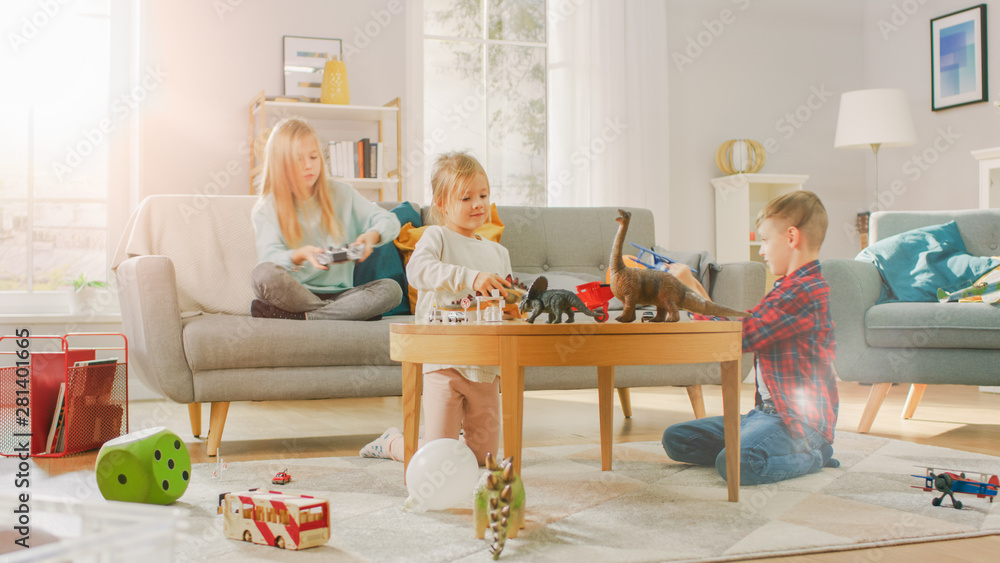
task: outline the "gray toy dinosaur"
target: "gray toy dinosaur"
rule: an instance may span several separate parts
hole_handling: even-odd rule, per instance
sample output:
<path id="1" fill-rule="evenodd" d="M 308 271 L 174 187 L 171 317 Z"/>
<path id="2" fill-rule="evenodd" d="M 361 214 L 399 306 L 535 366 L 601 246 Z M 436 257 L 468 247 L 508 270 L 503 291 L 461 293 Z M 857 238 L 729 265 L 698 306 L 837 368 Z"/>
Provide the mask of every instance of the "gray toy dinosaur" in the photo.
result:
<path id="1" fill-rule="evenodd" d="M 525 320 L 529 323 L 533 323 L 542 312 L 548 312 L 548 323 L 561 323 L 563 314 L 567 315 L 567 323 L 574 322 L 574 308 L 581 313 L 595 318 L 601 316 L 589 309 L 577 295 L 567 290 L 547 290 L 547 279 L 543 276 L 539 276 L 532 284 L 528 292 L 523 295 L 519 304 L 519 310 L 522 314 L 530 310 L 530 316 Z"/>

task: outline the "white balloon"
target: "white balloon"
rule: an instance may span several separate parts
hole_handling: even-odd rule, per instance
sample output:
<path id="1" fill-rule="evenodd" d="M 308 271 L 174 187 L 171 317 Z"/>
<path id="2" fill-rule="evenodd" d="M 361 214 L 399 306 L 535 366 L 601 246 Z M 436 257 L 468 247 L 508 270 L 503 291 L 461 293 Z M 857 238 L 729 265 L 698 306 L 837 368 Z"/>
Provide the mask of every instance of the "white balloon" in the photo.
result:
<path id="1" fill-rule="evenodd" d="M 409 495 L 404 505 L 405 509 L 426 510 L 439 510 L 455 507 L 470 508 L 473 497 L 473 491 L 479 479 L 479 465 L 473 452 L 465 443 L 454 439 L 438 439 L 425 444 L 417 450 L 411 459 L 406 471 L 406 483 Z"/>

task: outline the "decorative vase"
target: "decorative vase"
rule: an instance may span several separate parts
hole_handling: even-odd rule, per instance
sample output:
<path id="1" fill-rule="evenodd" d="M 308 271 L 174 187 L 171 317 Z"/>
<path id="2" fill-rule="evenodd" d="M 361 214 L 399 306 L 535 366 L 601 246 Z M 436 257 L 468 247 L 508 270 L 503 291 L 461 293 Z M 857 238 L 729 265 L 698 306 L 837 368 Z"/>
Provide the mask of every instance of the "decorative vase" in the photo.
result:
<path id="1" fill-rule="evenodd" d="M 97 288 L 93 287 L 84 287 L 79 290 L 69 289 L 70 310 L 72 315 L 84 315 L 94 312 L 95 308 L 95 302 L 97 294 Z"/>
<path id="2" fill-rule="evenodd" d="M 321 90 L 321 103 L 328 104 L 350 104 L 350 95 L 348 78 L 344 61 L 336 59 L 326 61 L 324 68 Z"/>
<path id="3" fill-rule="evenodd" d="M 755 173 L 761 170 L 766 160 L 766 152 L 761 143 L 753 140 L 741 139 L 726 141 L 719 146 L 716 153 L 716 166 L 724 173 L 728 175 L 743 173 Z"/>

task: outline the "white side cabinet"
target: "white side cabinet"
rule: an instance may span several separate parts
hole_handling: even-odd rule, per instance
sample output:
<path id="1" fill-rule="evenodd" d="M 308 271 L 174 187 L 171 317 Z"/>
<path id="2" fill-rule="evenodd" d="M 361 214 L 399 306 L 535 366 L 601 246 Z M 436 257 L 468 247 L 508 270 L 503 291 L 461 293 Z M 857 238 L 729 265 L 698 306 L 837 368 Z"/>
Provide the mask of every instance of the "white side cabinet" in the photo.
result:
<path id="1" fill-rule="evenodd" d="M 356 141 L 363 137 L 370 137 L 380 143 L 383 149 L 382 156 L 385 160 L 383 176 L 378 178 L 334 178 L 352 184 L 354 188 L 362 192 L 376 190 L 379 202 L 386 200 L 386 189 L 391 193 L 389 200 L 402 201 L 403 189 L 399 166 L 402 162 L 401 129 L 402 120 L 400 99 L 396 98 L 383 106 L 362 106 L 266 100 L 262 91 L 250 103 L 250 194 L 256 194 L 258 177 L 261 170 L 265 130 L 281 118 L 295 116 L 306 120 L 315 128 L 323 141 Z M 327 147 L 323 146 L 322 151 L 327 155 Z"/>
<path id="2" fill-rule="evenodd" d="M 979 168 L 979 208 L 983 209 L 994 208 L 1000 208 L 1000 147 L 972 151 L 972 155 L 977 159 Z"/>
<path id="3" fill-rule="evenodd" d="M 808 177 L 806 175 L 768 174 L 752 173 L 754 174 L 738 174 L 712 179 L 711 182 L 715 190 L 716 228 L 716 258 L 719 263 L 754 260 L 762 261 L 758 253 L 760 244 L 755 235 L 755 220 L 758 213 L 768 201 L 778 196 L 797 190 L 801 190 Z"/>

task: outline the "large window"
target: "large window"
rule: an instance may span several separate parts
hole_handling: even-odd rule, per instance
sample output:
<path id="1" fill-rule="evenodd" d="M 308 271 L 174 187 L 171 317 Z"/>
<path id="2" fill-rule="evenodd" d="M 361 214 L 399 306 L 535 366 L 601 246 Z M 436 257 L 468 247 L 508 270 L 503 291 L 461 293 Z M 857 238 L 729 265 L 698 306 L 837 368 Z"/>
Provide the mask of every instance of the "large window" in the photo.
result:
<path id="1" fill-rule="evenodd" d="M 510 205 L 545 205 L 547 124 L 546 77 L 546 0 L 424 0 L 424 144 L 433 149 L 426 153 L 425 175 L 429 176 L 435 157 L 443 151 L 467 150 L 480 160 L 488 174 L 494 203 Z M 431 201 L 428 182 L 424 201 Z"/>
<path id="2" fill-rule="evenodd" d="M 0 99 L 0 223 L 0 299 L 4 312 L 60 312 L 45 305 L 45 294 L 71 286 L 71 280 L 83 274 L 89 279 L 106 281 L 108 269 L 109 157 L 113 136 L 121 133 L 120 118 L 127 105 L 116 109 L 111 100 L 111 21 L 109 0 L 81 0 L 74 2 L 55 1 L 5 1 L 0 9 L 0 21 L 8 22 L 4 49 L 0 50 L 0 64 L 7 78 Z"/>

